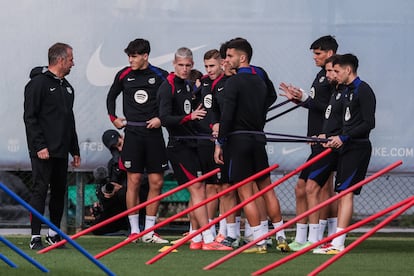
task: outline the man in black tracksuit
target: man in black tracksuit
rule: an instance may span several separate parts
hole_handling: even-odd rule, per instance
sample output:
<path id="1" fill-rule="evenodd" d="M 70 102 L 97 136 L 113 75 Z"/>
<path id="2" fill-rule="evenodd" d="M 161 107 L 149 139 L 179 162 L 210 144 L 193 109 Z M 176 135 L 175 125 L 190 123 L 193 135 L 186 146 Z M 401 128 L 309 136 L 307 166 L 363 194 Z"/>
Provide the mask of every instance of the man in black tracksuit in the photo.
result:
<path id="1" fill-rule="evenodd" d="M 157 93 L 158 89 L 168 74 L 165 70 L 154 66 L 149 63 L 150 43 L 145 39 L 139 38 L 130 42 L 124 51 L 128 56 L 130 66 L 124 68 L 117 73 L 107 96 L 107 109 L 111 122 L 119 129 L 125 127 L 125 137 L 121 155 L 122 162 L 127 171 L 127 187 L 126 200 L 127 208 L 131 209 L 139 203 L 140 188 L 144 173 L 148 174 L 149 185 L 148 200 L 160 195 L 162 189 L 164 172 L 168 167 L 165 145 L 160 120 L 158 116 Z M 159 205 L 159 201 L 146 206 L 145 229 L 149 229 L 155 225 Z M 137 211 L 128 215 L 132 234 L 140 233 L 139 222 L 139 215 Z M 142 241 L 148 243 L 169 243 L 153 231 L 142 236 Z M 123 110 L 126 119 L 116 116 L 116 99 L 122 92 Z"/>
<path id="2" fill-rule="evenodd" d="M 50 184 L 50 200 L 49 205 L 50 219 L 53 224 L 60 227 L 64 206 L 64 198 L 66 190 L 68 162 L 68 152 L 73 156 L 72 166 L 80 167 L 80 155 L 73 111 L 74 95 L 74 89 L 65 78 L 73 65 L 73 54 L 71 46 L 61 43 L 57 43 L 50 47 L 48 55 L 49 61 L 48 69 L 36 68 L 31 72 L 31 79 L 25 88 L 24 117 L 29 154 L 31 159 L 33 184 L 31 188 L 31 196 L 30 205 L 42 214 L 44 213 L 46 197 Z M 31 216 L 31 236 L 30 249 L 39 250 L 43 248 L 40 234 L 41 222 L 37 217 Z M 45 241 L 51 245 L 61 240 L 58 234 L 50 228 Z"/>
<path id="3" fill-rule="evenodd" d="M 358 62 L 357 57 L 351 54 L 345 54 L 333 61 L 333 66 L 338 83 L 345 85 L 346 89 L 343 97 L 342 130 L 340 134 L 329 137 L 331 139 L 325 146 L 339 149 L 339 156 L 335 186 L 335 191 L 339 193 L 356 184 L 365 178 L 371 156 L 372 146 L 369 138 L 371 130 L 375 127 L 375 120 L 376 100 L 374 92 L 368 84 L 360 79 L 357 74 Z M 361 187 L 352 193 L 349 193 L 339 199 L 338 206 L 338 227 L 336 232 L 340 232 L 349 226 L 353 212 L 353 197 L 360 194 Z M 329 244 L 319 249 L 315 249 L 313 253 L 324 254 L 336 254 L 344 250 L 344 246 L 346 233 L 333 239 L 332 244 Z"/>
<path id="4" fill-rule="evenodd" d="M 301 102 L 302 106 L 308 109 L 308 117 L 307 136 L 317 136 L 322 133 L 322 128 L 324 120 L 324 114 L 332 93 L 332 89 L 330 84 L 326 77 L 325 63 L 327 59 L 336 53 L 338 45 L 334 37 L 328 35 L 319 38 L 312 43 L 310 48 L 313 52 L 313 57 L 316 66 L 321 68 L 317 74 L 312 84 L 309 95 L 302 90 L 294 88 L 293 93 L 289 93 L 289 87 L 283 83 L 279 86 L 285 92 L 288 98 L 298 103 Z M 306 217 L 296 223 L 296 236 L 294 241 L 288 245 L 294 251 L 298 251 L 315 241 L 321 230 L 319 223 L 309 223 L 309 236 L 308 233 L 308 222 Z M 306 182 L 312 169 L 308 167 L 301 172 L 295 188 L 296 204 L 296 215 L 300 215 L 309 209 L 307 199 L 307 187 Z M 332 175 L 328 181 L 328 185 L 324 185 L 320 193 L 321 200 L 325 199 L 333 192 L 332 179 Z M 320 144 L 311 144 L 311 153 L 307 160 L 309 160 L 325 150 Z M 336 218 L 327 220 L 336 222 Z M 322 214 L 323 210 L 321 210 L 321 218 Z M 330 224 L 335 225 L 335 223 Z"/>
<path id="5" fill-rule="evenodd" d="M 197 140 L 193 138 L 197 134 L 195 128 L 194 121 L 201 120 L 205 117 L 206 113 L 205 109 L 199 106 L 193 110 L 192 105 L 192 87 L 188 80 L 193 64 L 193 56 L 191 50 L 185 47 L 177 49 L 175 54 L 173 63 L 174 67 L 174 72 L 169 75 L 164 83 L 159 87 L 159 111 L 162 124 L 168 130 L 169 138 L 167 149 L 168 158 L 172 165 L 178 184 L 183 184 L 201 175 L 202 173 L 200 161 L 197 150 Z M 195 236 L 190 243 L 190 249 L 195 250 L 231 250 L 232 248 L 223 245 L 214 241 L 214 236 L 209 228 L 200 235 Z M 190 218 L 193 231 L 205 226 L 208 222 L 207 207 L 204 205 L 190 213 Z M 195 205 L 206 199 L 204 182 L 197 182 L 188 187 L 190 198 L 189 206 Z"/>
<path id="6" fill-rule="evenodd" d="M 250 43 L 241 37 L 230 41 L 227 46 L 226 60 L 238 73 L 227 80 L 224 88 L 225 94 L 225 100 L 220 123 L 218 140 L 221 144 L 227 143 L 229 158 L 229 183 L 236 183 L 260 171 L 269 167 L 267 153 L 265 149 L 266 141 L 265 135 L 251 132 L 263 132 L 268 108 L 276 98 L 275 94 L 257 72 L 257 67 L 250 66 L 250 61 L 252 54 L 252 49 Z M 260 226 L 260 213 L 256 201 L 254 201 L 244 206 L 246 216 L 253 230 L 253 238 L 257 239 L 267 233 L 268 229 Z M 274 191 L 272 190 L 263 195 L 266 205 L 267 213 L 275 227 L 283 224 L 278 200 Z M 241 201 L 248 199 L 254 194 L 253 181 L 237 189 Z M 258 188 L 262 189 L 270 184 L 270 175 L 268 174 L 256 180 Z M 244 252 L 253 252 L 265 253 L 266 249 L 265 241 L 260 241 L 257 245 Z M 283 231 L 280 231 L 280 237 L 278 237 L 278 248 L 284 251 L 288 250 Z"/>

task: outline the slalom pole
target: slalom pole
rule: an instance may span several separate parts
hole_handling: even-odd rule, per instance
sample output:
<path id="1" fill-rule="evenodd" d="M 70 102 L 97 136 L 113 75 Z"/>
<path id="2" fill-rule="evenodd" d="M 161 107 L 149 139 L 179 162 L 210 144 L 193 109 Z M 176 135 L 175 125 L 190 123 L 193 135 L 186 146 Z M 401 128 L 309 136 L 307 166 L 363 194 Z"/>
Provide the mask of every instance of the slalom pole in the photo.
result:
<path id="1" fill-rule="evenodd" d="M 294 106 L 284 111 L 269 118 L 267 118 L 265 122 L 266 122 L 266 123 L 275 119 L 283 115 L 296 109 L 302 105 L 297 105 L 295 106 Z"/>
<path id="2" fill-rule="evenodd" d="M 171 222 L 180 217 L 191 212 L 196 209 L 222 196 L 230 191 L 234 190 L 243 185 L 254 180 L 255 179 L 270 172 L 278 167 L 278 164 L 275 164 L 259 172 L 228 188 L 215 195 L 204 200 L 166 219 L 150 228 L 147 229 L 136 234 L 131 235 L 125 240 L 108 249 L 103 251 L 94 257 L 98 259 L 110 253 L 148 233 Z"/>
<path id="3" fill-rule="evenodd" d="M 160 259 L 192 238 L 224 218 L 235 212 L 252 201 L 263 195 L 265 193 L 274 188 L 294 175 L 300 171 L 314 163 L 329 154 L 333 150 L 327 149 L 316 156 L 300 166 L 291 172 L 268 186 L 244 201 L 229 210 L 220 216 L 214 219 L 209 223 L 196 231 L 186 236 L 165 251 L 159 254 L 150 260 L 145 263 L 147 264 L 152 264 Z"/>
<path id="4" fill-rule="evenodd" d="M 6 186 L 0 182 L 0 189 L 2 189 L 9 195 L 14 199 L 21 205 L 30 211 L 34 215 L 39 218 L 42 222 L 46 224 L 63 238 L 68 240 L 69 243 L 74 247 L 82 254 L 104 272 L 108 275 L 116 275 L 107 268 L 84 249 L 78 244 L 71 239 L 56 226 L 51 222 L 47 219 L 35 209 L 12 191 Z"/>
<path id="5" fill-rule="evenodd" d="M 204 267 L 203 269 L 208 270 L 213 268 L 219 265 L 254 245 L 258 242 L 270 236 L 275 234 L 279 231 L 306 217 L 310 214 L 326 206 L 335 201 L 346 194 L 355 190 L 359 188 L 385 173 L 402 164 L 402 161 L 397 161 L 391 165 L 381 170 L 376 173 L 345 190 L 312 208 L 298 216 L 292 219 L 280 226 L 270 231 L 264 235 L 253 241 L 239 248 L 227 255 Z"/>
<path id="6" fill-rule="evenodd" d="M 8 265 L 13 268 L 17 268 L 18 266 L 6 257 L 0 253 L 0 259 L 2 260 Z"/>
<path id="7" fill-rule="evenodd" d="M 275 105 L 268 108 L 268 112 L 280 107 L 292 101 L 288 99 L 289 100 L 286 100 L 280 103 Z"/>
<path id="8" fill-rule="evenodd" d="M 37 268 L 43 272 L 49 272 L 49 270 L 34 259 L 28 255 L 23 251 L 5 238 L 1 236 L 0 237 L 0 241 L 2 242 L 10 248 Z M 5 261 L 4 258 L 3 260 Z M 17 267 L 16 265 L 15 267 Z"/>
<path id="9" fill-rule="evenodd" d="M 208 178 L 218 173 L 221 169 L 217 168 L 209 172 L 182 185 L 180 185 L 175 188 L 163 193 L 158 196 L 139 204 L 132 208 L 124 211 L 114 216 L 81 231 L 75 234 L 70 237 L 71 239 L 75 239 L 81 236 L 91 232 L 99 228 L 119 219 L 125 216 L 146 206 L 162 199 L 170 195 L 190 186 L 197 182 Z M 45 253 L 62 245 L 67 242 L 65 239 L 60 241 L 37 252 L 40 254 Z"/>
<path id="10" fill-rule="evenodd" d="M 362 236 L 349 245 L 342 251 L 321 265 L 310 273 L 309 276 L 313 276 L 316 275 L 323 270 L 350 251 L 369 237 L 388 224 L 393 220 L 409 209 L 413 206 L 414 206 L 414 200 L 411 200 L 411 202 L 406 204 L 405 206 L 401 207 L 401 209 L 397 211 Z"/>
<path id="11" fill-rule="evenodd" d="M 333 234 L 328 237 L 326 237 L 319 241 L 314 243 L 311 245 L 306 247 L 283 258 L 257 271 L 252 273 L 252 275 L 261 275 L 297 257 L 304 254 L 309 251 L 325 243 L 330 241 L 336 237 L 344 234 L 362 226 L 400 207 L 407 204 L 414 199 L 414 195 L 389 207 L 354 224 L 339 232 Z"/>

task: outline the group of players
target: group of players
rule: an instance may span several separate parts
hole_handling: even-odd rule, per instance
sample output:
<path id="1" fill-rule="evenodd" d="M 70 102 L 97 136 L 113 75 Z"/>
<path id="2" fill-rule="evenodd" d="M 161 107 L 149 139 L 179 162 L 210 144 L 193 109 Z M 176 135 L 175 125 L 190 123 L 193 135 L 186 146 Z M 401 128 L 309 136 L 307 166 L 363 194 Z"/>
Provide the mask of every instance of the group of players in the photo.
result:
<path id="1" fill-rule="evenodd" d="M 107 96 L 107 106 L 110 119 L 117 129 L 124 129 L 125 137 L 121 155 L 122 164 L 127 172 L 126 204 L 129 209 L 139 204 L 139 191 L 143 174 L 147 174 L 149 183 L 148 200 L 161 194 L 164 173 L 170 161 L 177 183 L 183 184 L 219 166 L 221 171 L 217 176 L 207 179 L 205 183 L 197 182 L 189 187 L 190 196 L 189 207 L 199 203 L 208 197 L 268 167 L 268 157 L 265 149 L 266 137 L 263 132 L 268 108 L 275 102 L 277 95 L 273 85 L 264 69 L 250 64 L 253 51 L 249 42 L 242 38 L 234 38 L 222 44 L 220 48 L 207 51 L 204 56 L 204 65 L 207 74 L 196 81 L 190 81 L 194 62 L 191 50 L 185 47 L 179 48 L 175 53 L 173 62 L 174 72 L 170 73 L 149 63 L 150 45 L 146 39 L 136 39 L 130 42 L 125 51 L 131 64 L 118 72 Z M 333 195 L 333 174 L 336 170 L 335 191 L 339 193 L 365 177 L 371 153 L 369 134 L 375 125 L 375 97 L 371 88 L 357 76 L 358 60 L 353 54 L 336 55 L 338 44 L 332 36 L 324 36 L 315 41 L 310 47 L 313 52 L 315 63 L 321 70 L 316 77 L 309 94 L 293 85 L 279 84 L 284 96 L 309 110 L 307 135 L 328 138 L 328 142 L 311 144 L 311 158 L 328 147 L 333 149 L 332 153 L 301 173 L 295 189 L 297 216 Z M 288 244 L 283 230 L 276 233 L 277 248 L 282 251 L 299 250 L 321 239 L 328 219 L 330 227 L 329 234 L 341 231 L 349 225 L 352 215 L 353 193 L 339 199 L 338 207 L 334 206 L 311 215 L 298 223 L 295 240 Z M 246 217 L 245 238 L 254 240 L 267 233 L 269 219 L 275 229 L 283 224 L 279 202 L 274 190 L 270 190 L 260 198 L 245 205 L 243 210 Z M 240 244 L 240 217 L 234 214 L 223 220 L 217 236 L 214 229 L 207 229 L 190 241 L 190 250 L 231 250 Z M 224 213 L 236 205 L 237 200 L 243 201 L 270 184 L 270 173 L 255 180 L 220 198 L 220 212 Z M 204 226 L 217 214 L 217 203 L 213 203 L 190 212 L 190 233 Z M 313 253 L 334 254 L 343 250 L 345 239 L 344 234 L 323 247 L 315 249 Z M 145 230 L 155 225 L 159 202 L 146 206 Z M 143 242 L 169 243 L 153 231 L 141 237 Z M 263 240 L 244 252 L 249 253 L 266 253 L 268 241 Z M 132 235 L 139 232 L 139 213 L 128 215 Z M 124 117 L 116 116 L 116 99 L 122 92 Z M 169 136 L 166 147 L 161 127 L 166 127 Z"/>

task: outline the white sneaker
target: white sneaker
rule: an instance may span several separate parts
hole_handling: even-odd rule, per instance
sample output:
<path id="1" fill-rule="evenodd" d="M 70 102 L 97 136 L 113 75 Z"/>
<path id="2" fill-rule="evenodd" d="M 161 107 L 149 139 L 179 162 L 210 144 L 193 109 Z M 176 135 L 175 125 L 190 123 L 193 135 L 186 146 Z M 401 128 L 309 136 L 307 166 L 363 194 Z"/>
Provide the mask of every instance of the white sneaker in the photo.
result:
<path id="1" fill-rule="evenodd" d="M 146 243 L 150 243 L 165 244 L 169 243 L 169 241 L 161 238 L 158 234 L 154 233 L 151 235 L 144 235 L 142 238 L 142 242 Z"/>
<path id="2" fill-rule="evenodd" d="M 326 244 L 319 248 L 314 249 L 313 252 L 315 254 L 321 254 L 334 255 L 339 253 L 344 250 L 344 246 L 335 246 L 329 243 L 330 244 Z"/>

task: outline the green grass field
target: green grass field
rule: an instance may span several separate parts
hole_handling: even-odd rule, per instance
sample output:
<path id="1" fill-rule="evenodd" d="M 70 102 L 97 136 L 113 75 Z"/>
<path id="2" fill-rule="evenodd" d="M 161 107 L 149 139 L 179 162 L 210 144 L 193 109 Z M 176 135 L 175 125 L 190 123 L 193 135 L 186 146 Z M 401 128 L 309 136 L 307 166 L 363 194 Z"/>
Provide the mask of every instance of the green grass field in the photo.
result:
<path id="1" fill-rule="evenodd" d="M 272 248 L 265 254 L 241 254 L 210 271 L 204 271 L 202 268 L 226 254 L 225 252 L 190 251 L 186 245 L 179 248 L 179 252 L 171 253 L 151 266 L 144 263 L 157 254 L 161 245 L 137 243 L 139 244 L 130 244 L 100 259 L 105 266 L 117 275 L 149 275 L 153 276 L 178 275 L 182 276 L 187 275 L 249 275 L 253 272 L 286 256 Z M 401 236 L 377 234 L 367 240 L 321 273 L 323 275 L 414 275 L 414 234 Z M 42 272 L 14 252 L 2 243 L 0 243 L 0 253 L 17 264 L 19 268 L 10 268 L 7 264 L 0 260 L 0 275 L 28 275 L 33 276 L 40 275 L 103 275 L 102 271 L 79 252 L 70 246 L 66 249 L 56 249 L 44 254 L 38 254 L 28 248 L 29 236 L 5 236 L 8 239 L 51 271 L 47 274 Z M 265 274 L 266 275 L 305 275 L 331 257 L 307 253 Z M 106 237 L 86 236 L 75 240 L 93 255 L 102 251 L 123 240 L 123 237 Z M 355 240 L 355 236 L 347 239 L 347 244 Z M 176 236 L 163 236 L 171 240 L 177 238 Z"/>

